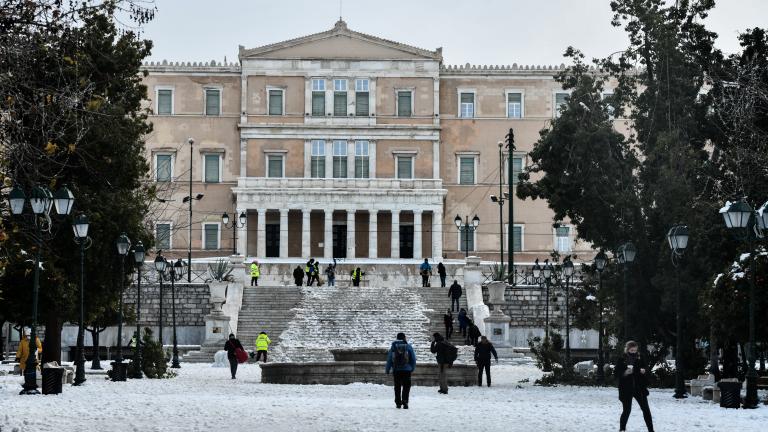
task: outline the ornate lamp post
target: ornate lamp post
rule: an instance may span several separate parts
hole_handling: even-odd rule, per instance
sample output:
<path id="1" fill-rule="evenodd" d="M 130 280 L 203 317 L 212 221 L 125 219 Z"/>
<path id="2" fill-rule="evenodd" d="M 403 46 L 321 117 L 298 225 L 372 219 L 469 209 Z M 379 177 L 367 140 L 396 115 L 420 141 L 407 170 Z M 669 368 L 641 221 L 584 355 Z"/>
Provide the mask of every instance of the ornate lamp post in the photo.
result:
<path id="1" fill-rule="evenodd" d="M 503 193 L 504 154 L 503 147 L 504 143 L 500 141 L 498 142 L 499 152 L 499 195 L 490 195 L 491 201 L 499 205 L 499 216 L 500 238 L 500 259 L 499 263 L 502 268 L 505 264 L 504 261 L 503 220 L 504 192 Z M 509 236 L 513 235 L 513 222 L 510 222 L 510 229 Z M 512 254 L 514 252 L 511 248 L 508 253 Z M 514 276 L 513 274 L 509 277 L 514 281 Z M 508 271 L 513 271 L 510 267 Z"/>
<path id="2" fill-rule="evenodd" d="M 617 256 L 618 262 L 622 265 L 623 275 L 623 288 L 624 294 L 623 298 L 624 308 L 624 317 L 623 334 L 625 341 L 629 339 L 629 319 L 628 300 L 629 294 L 627 286 L 627 270 L 629 265 L 635 260 L 637 250 L 632 242 L 627 242 L 620 247 Z"/>
<path id="3" fill-rule="evenodd" d="M 158 339 L 162 348 L 163 345 L 163 277 L 164 279 L 167 263 L 167 262 L 159 250 L 157 256 L 154 262 L 155 268 L 158 272 L 159 290 L 159 326 Z"/>
<path id="4" fill-rule="evenodd" d="M 117 344 L 118 346 L 117 355 L 112 364 L 113 369 L 112 376 L 113 381 L 126 381 L 125 366 L 123 363 L 122 337 L 123 323 L 123 297 L 125 277 L 125 259 L 130 249 L 131 244 L 130 240 L 124 232 L 117 238 L 116 245 L 120 261 L 120 295 L 118 315 L 118 327 Z"/>
<path id="5" fill-rule="evenodd" d="M 36 378 L 37 337 L 36 333 L 38 308 L 39 278 L 43 230 L 50 231 L 50 220 L 49 215 L 52 204 L 55 204 L 57 214 L 63 216 L 69 215 L 75 200 L 70 190 L 65 187 L 60 188 L 54 196 L 47 188 L 36 186 L 32 191 L 29 201 L 32 213 L 36 244 L 35 263 L 33 281 L 32 306 L 32 317 L 31 330 L 28 341 L 29 354 L 25 368 L 23 389 L 19 394 L 40 394 L 37 389 Z M 17 216 L 22 214 L 26 203 L 26 194 L 16 185 L 9 194 L 9 204 L 12 214 Z"/>
<path id="6" fill-rule="evenodd" d="M 598 299 L 599 318 L 598 327 L 598 369 L 597 374 L 598 382 L 602 384 L 604 381 L 604 367 L 603 344 L 603 322 L 602 291 L 602 273 L 604 270 L 607 263 L 607 256 L 601 249 L 594 259 L 595 266 L 598 273 L 599 284 Z"/>
<path id="7" fill-rule="evenodd" d="M 247 217 L 245 212 L 241 212 L 237 220 L 232 220 L 230 225 L 230 216 L 226 212 L 222 214 L 222 225 L 226 228 L 232 228 L 233 232 L 233 255 L 237 255 L 237 229 L 245 227 L 247 223 Z"/>
<path id="8" fill-rule="evenodd" d="M 76 241 L 80 249 L 80 308 L 76 358 L 76 371 L 73 385 L 78 386 L 86 382 L 84 364 L 85 364 L 84 347 L 84 267 L 85 249 L 90 246 L 90 239 L 88 236 L 89 222 L 87 216 L 81 213 L 75 217 L 74 222 L 72 226 Z"/>
<path id="9" fill-rule="evenodd" d="M 172 368 L 180 368 L 178 352 L 175 303 L 175 281 L 180 280 L 184 274 L 184 262 L 179 258 L 173 265 L 169 265 L 172 293 L 172 313 L 173 347 Z"/>
<path id="10" fill-rule="evenodd" d="M 133 249 L 134 260 L 137 270 L 137 291 L 136 314 L 136 338 L 134 350 L 134 370 L 131 378 L 138 379 L 143 378 L 141 339 L 140 323 L 141 315 L 141 272 L 145 256 L 145 248 L 140 240 Z"/>
<path id="11" fill-rule="evenodd" d="M 569 284 L 574 271 L 574 266 L 569 255 L 564 260 L 562 267 L 563 275 L 565 277 L 566 285 L 566 322 L 565 357 L 566 366 L 570 372 L 571 359 L 570 352 L 570 331 L 569 298 Z"/>
<path id="12" fill-rule="evenodd" d="M 456 218 L 454 220 L 455 224 L 459 230 L 459 232 L 464 234 L 465 258 L 469 256 L 468 254 L 469 250 L 469 236 L 474 233 L 479 225 L 480 221 L 479 217 L 475 214 L 470 226 L 470 222 L 468 216 L 465 216 L 465 221 L 462 225 L 461 217 L 457 214 Z"/>
<path id="13" fill-rule="evenodd" d="M 681 310 L 682 294 L 680 284 L 679 269 L 676 273 L 676 345 L 675 349 L 676 375 L 676 384 L 674 397 L 678 399 L 687 397 L 684 381 L 683 370 L 684 362 L 683 364 L 682 335 L 683 330 L 682 323 L 682 314 Z M 677 269 L 687 246 L 689 237 L 689 231 L 687 226 L 678 224 L 672 227 L 667 234 L 668 243 L 671 250 L 671 258 L 673 266 Z"/>

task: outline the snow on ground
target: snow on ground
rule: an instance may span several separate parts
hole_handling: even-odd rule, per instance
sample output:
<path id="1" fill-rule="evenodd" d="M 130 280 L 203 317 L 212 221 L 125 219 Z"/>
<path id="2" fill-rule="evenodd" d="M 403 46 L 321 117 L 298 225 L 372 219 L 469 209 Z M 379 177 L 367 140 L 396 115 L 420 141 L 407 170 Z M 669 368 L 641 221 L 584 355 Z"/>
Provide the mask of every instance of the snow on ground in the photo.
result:
<path id="1" fill-rule="evenodd" d="M 177 378 L 164 380 L 132 380 L 122 383 L 107 382 L 103 375 L 88 375 L 88 382 L 82 387 L 65 386 L 61 395 L 19 396 L 21 378 L 17 376 L 0 376 L 0 431 L 5 432 L 90 431 L 160 431 L 165 432 L 225 430 L 252 431 L 387 431 L 395 429 L 413 431 L 540 431 L 544 432 L 579 431 L 617 431 L 620 406 L 615 388 L 545 387 L 533 386 L 532 381 L 541 374 L 533 366 L 493 366 L 494 388 L 466 387 L 452 388 L 448 395 L 439 395 L 434 387 L 413 387 L 409 411 L 398 410 L 394 407 L 392 386 L 357 384 L 342 386 L 305 386 L 260 384 L 260 367 L 248 364 L 240 367 L 237 380 L 230 380 L 228 368 L 213 368 L 204 364 L 184 364 Z M 676 401 L 669 390 L 651 391 L 650 402 L 657 431 L 765 431 L 768 424 L 768 406 L 754 410 L 727 410 L 698 398 Z M 645 426 L 639 409 L 635 403 L 627 431 L 645 431 Z"/>

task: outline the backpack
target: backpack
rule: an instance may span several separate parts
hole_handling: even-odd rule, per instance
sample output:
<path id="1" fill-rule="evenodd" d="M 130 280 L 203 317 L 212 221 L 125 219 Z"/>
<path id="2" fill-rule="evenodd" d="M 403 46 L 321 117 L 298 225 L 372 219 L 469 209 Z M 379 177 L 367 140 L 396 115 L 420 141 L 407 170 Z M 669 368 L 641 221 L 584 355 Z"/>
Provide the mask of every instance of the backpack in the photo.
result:
<path id="1" fill-rule="evenodd" d="M 451 364 L 457 360 L 458 354 L 458 348 L 446 341 L 440 342 L 444 345 L 446 358 L 445 359 L 446 363 Z"/>
<path id="2" fill-rule="evenodd" d="M 405 343 L 400 343 L 394 345 L 393 352 L 393 364 L 395 369 L 401 369 L 406 367 L 410 362 L 410 355 L 408 351 L 408 345 Z"/>

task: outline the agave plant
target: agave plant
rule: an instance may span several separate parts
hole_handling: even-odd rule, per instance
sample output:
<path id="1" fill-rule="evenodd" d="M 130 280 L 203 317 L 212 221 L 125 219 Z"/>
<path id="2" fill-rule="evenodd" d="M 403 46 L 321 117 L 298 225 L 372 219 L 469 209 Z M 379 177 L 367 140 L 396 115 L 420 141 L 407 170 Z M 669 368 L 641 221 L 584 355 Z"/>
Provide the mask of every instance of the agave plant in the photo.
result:
<path id="1" fill-rule="evenodd" d="M 505 281 L 507 277 L 506 270 L 506 265 L 503 263 L 499 264 L 492 264 L 490 267 L 491 272 L 494 281 Z"/>
<path id="2" fill-rule="evenodd" d="M 211 280 L 221 282 L 230 282 L 234 280 L 234 278 L 231 274 L 233 270 L 233 268 L 228 259 L 217 259 L 215 263 L 209 263 L 207 272 Z"/>

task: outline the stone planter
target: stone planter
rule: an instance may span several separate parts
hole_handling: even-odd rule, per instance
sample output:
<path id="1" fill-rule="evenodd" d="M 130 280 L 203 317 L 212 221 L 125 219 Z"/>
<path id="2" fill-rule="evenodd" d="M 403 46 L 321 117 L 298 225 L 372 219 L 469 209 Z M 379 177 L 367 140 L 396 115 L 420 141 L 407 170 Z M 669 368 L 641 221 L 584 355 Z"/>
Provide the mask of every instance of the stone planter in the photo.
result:
<path id="1" fill-rule="evenodd" d="M 207 285 L 209 285 L 210 295 L 210 301 L 213 307 L 210 313 L 216 315 L 223 314 L 222 309 L 222 305 L 226 300 L 226 296 L 227 288 L 229 283 L 225 281 L 212 281 Z"/>
<path id="2" fill-rule="evenodd" d="M 493 305 L 493 310 L 492 314 L 497 315 L 502 314 L 501 307 L 505 302 L 505 298 L 504 296 L 507 285 L 506 282 L 500 281 L 494 281 L 487 284 L 489 296 L 488 304 Z"/>

